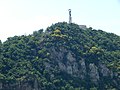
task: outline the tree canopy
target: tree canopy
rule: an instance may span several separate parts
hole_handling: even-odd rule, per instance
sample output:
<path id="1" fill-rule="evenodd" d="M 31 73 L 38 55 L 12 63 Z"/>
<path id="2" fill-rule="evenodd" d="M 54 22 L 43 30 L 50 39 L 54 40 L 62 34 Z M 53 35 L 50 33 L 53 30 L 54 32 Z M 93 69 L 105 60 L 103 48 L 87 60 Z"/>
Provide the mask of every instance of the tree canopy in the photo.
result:
<path id="1" fill-rule="evenodd" d="M 61 48 L 64 48 L 64 53 L 68 52 L 66 51 L 71 51 L 76 59 L 77 64 L 78 63 L 83 59 L 85 60 L 85 64 L 87 65 L 91 63 L 93 63 L 97 66 L 99 62 L 104 63 L 109 70 L 110 70 L 117 75 L 112 77 L 112 79 L 116 81 L 120 85 L 119 80 L 120 80 L 120 36 L 118 36 L 112 33 L 108 33 L 101 30 L 97 30 L 89 28 L 83 29 L 79 27 L 79 25 L 73 23 L 69 24 L 65 22 L 61 22 L 63 23 L 57 23 L 47 28 L 45 31 L 42 29 L 33 32 L 33 34 L 27 36 L 25 35 L 10 37 L 4 42 L 2 43 L 0 40 L 0 83 L 3 83 L 3 87 L 4 86 L 8 84 L 14 84 L 19 82 L 23 82 L 23 83 L 27 82 L 34 87 L 34 83 L 36 79 L 38 83 L 42 90 L 84 90 L 88 89 L 93 90 L 101 90 L 100 86 L 95 85 L 91 83 L 88 83 L 88 79 L 82 80 L 78 77 L 74 77 L 68 73 L 64 72 L 61 71 L 57 65 L 58 63 L 56 62 L 60 62 L 62 61 L 56 61 L 60 59 L 54 57 L 57 57 L 57 52 L 61 52 Z M 114 84 L 114 82 L 110 81 L 108 76 L 100 81 L 104 84 L 101 84 L 105 90 L 116 90 L 120 89 L 120 86 L 118 86 L 118 84 Z M 59 57 L 62 58 L 64 64 L 67 60 L 65 56 L 61 54 L 63 56 Z M 57 50 L 56 54 L 52 54 L 55 52 L 50 52 L 55 48 L 56 52 Z M 87 77 L 87 73 L 86 76 L 84 77 Z M 101 74 L 100 77 L 102 77 Z M 55 61 L 54 58 L 56 59 Z"/>

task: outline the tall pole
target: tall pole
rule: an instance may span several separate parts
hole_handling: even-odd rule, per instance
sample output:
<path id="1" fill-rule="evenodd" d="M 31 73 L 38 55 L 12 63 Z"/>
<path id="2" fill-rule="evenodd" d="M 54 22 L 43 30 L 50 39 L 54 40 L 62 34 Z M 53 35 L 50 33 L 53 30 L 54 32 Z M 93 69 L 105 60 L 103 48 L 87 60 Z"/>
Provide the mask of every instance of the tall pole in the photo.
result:
<path id="1" fill-rule="evenodd" d="M 69 13 L 69 24 L 72 23 L 71 11 L 71 9 L 68 9 Z"/>

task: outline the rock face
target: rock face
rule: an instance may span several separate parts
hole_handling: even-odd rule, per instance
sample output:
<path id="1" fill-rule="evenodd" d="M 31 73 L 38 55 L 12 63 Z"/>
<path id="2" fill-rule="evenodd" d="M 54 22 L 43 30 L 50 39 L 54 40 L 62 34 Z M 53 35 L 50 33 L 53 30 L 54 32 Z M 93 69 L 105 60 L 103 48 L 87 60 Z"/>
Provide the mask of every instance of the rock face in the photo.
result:
<path id="1" fill-rule="evenodd" d="M 103 31 L 99 30 L 95 30 L 91 28 L 81 27 L 78 25 L 72 23 L 68 24 L 64 22 L 65 23 L 59 23 L 47 28 L 46 32 L 41 31 L 35 32 L 31 35 L 25 36 L 16 36 L 12 38 L 8 38 L 6 42 L 2 44 L 0 42 L 0 90 L 120 90 L 120 74 L 119 70 L 120 70 L 119 66 L 120 62 L 120 46 L 119 41 L 120 43 L 120 37 L 112 34 L 109 34 Z"/>
<path id="2" fill-rule="evenodd" d="M 95 83 L 96 84 L 99 80 L 99 76 L 98 67 L 94 65 L 96 64 L 89 64 L 90 73 L 89 73 L 91 81 Z"/>
<path id="3" fill-rule="evenodd" d="M 56 60 L 56 61 L 58 64 L 59 69 L 64 72 L 71 75 L 71 76 L 75 77 L 79 77 L 80 79 L 86 81 L 84 80 L 89 79 L 89 81 L 90 81 L 95 85 L 99 86 L 100 82 L 103 82 L 100 80 L 103 80 L 103 78 L 109 78 L 111 80 L 113 79 L 114 73 L 106 67 L 106 65 L 100 62 L 97 63 L 99 64 L 93 63 L 89 63 L 85 60 L 81 58 L 82 59 L 78 60 L 74 57 L 76 57 L 74 53 L 71 51 L 67 50 L 64 48 L 60 48 L 59 52 L 58 52 L 54 49 L 53 48 L 51 52 L 55 55 L 53 59 Z M 113 82 L 115 81 L 110 81 Z"/>
<path id="4" fill-rule="evenodd" d="M 2 83 L 0 83 L 0 89 L 2 89 Z"/>
<path id="5" fill-rule="evenodd" d="M 80 71 L 79 75 L 81 79 L 84 79 L 86 75 L 86 69 L 85 60 L 83 59 L 79 61 L 80 65 L 80 68 L 79 73 Z"/>
<path id="6" fill-rule="evenodd" d="M 110 76 L 112 72 L 103 64 L 101 63 L 99 64 L 100 66 L 100 70 L 103 76 L 105 77 L 106 76 Z"/>
<path id="7" fill-rule="evenodd" d="M 0 90 L 40 90 L 42 89 L 38 88 L 37 84 L 38 86 L 37 82 L 35 82 L 33 87 L 29 84 L 31 83 L 24 83 L 20 84 L 18 83 L 14 84 L 10 84 L 3 86 L 1 86 Z"/>
<path id="8" fill-rule="evenodd" d="M 48 71 L 52 70 L 53 67 L 51 66 L 57 66 L 57 67 L 61 72 L 68 73 L 66 74 L 73 76 L 71 77 L 76 77 L 82 80 L 87 82 L 88 81 L 89 81 L 94 84 L 94 85 L 99 86 L 100 82 L 102 82 L 103 78 L 107 78 L 106 77 L 110 79 L 111 81 L 114 76 L 114 73 L 107 68 L 106 65 L 100 62 L 99 61 L 97 65 L 94 63 L 87 63 L 87 61 L 86 60 L 82 58 L 78 60 L 76 58 L 75 54 L 71 51 L 64 48 L 59 48 L 61 49 L 57 50 L 53 47 L 48 51 L 52 54 L 51 55 L 52 60 L 57 64 L 55 65 L 48 62 L 44 62 L 45 70 Z M 21 82 L 23 83 L 16 83 L 15 85 L 13 84 L 9 84 L 5 86 L 1 83 L 0 84 L 0 90 L 43 90 L 37 80 L 38 79 L 35 79 L 33 85 L 27 82 L 25 83 Z M 53 75 L 55 74 L 50 73 L 52 74 L 50 75 L 51 79 L 56 76 Z M 116 81 L 112 81 L 110 82 L 115 82 L 116 85 L 117 83 Z"/>

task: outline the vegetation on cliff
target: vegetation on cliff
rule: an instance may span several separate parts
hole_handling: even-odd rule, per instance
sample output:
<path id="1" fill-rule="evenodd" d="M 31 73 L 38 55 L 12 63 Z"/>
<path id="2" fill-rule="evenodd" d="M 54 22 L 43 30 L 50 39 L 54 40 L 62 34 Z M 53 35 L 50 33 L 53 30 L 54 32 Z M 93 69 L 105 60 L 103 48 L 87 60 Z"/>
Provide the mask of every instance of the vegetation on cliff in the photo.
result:
<path id="1" fill-rule="evenodd" d="M 79 27 L 79 25 L 71 23 L 71 24 L 65 23 L 67 22 L 63 22 L 61 23 L 57 23 L 49 27 L 44 31 L 41 29 L 37 31 L 34 31 L 33 34 L 26 36 L 26 35 L 10 37 L 4 42 L 0 42 L 0 90 L 27 90 L 26 88 L 32 88 L 28 90 L 30 90 L 34 89 L 37 90 L 116 90 L 120 89 L 120 36 L 118 36 L 112 33 L 108 33 L 101 30 L 97 30 L 90 28 L 83 29 Z"/>

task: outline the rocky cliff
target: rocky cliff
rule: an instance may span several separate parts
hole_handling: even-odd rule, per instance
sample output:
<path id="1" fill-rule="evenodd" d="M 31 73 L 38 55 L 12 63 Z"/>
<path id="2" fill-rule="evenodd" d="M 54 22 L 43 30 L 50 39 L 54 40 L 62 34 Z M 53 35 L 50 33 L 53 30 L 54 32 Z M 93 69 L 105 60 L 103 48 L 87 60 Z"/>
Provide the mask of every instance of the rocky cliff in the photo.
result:
<path id="1" fill-rule="evenodd" d="M 0 90 L 119 90 L 120 88 L 120 42 L 120 37 L 116 35 L 109 33 L 107 33 L 101 30 L 93 30 L 90 28 L 86 28 L 86 30 L 80 29 L 79 25 L 73 24 L 68 24 L 64 22 L 62 23 L 58 23 L 47 28 L 45 32 L 42 31 L 44 30 L 35 31 L 32 35 L 24 36 L 15 36 L 10 38 L 1 45 L 1 59 L 0 63 L 1 67 L 0 76 Z"/>

